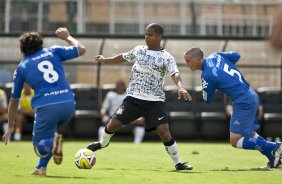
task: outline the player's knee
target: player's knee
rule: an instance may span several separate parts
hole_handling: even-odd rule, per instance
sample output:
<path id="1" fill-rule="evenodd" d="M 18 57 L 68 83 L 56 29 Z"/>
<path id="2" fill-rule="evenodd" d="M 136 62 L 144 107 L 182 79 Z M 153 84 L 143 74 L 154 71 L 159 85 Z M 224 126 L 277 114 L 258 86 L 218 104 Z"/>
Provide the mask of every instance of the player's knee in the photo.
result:
<path id="1" fill-rule="evenodd" d="M 37 147 L 39 146 L 34 145 L 34 150 L 36 155 L 41 158 L 44 158 L 48 156 L 49 152 L 45 152 L 43 153 L 40 148 Z"/>
<path id="2" fill-rule="evenodd" d="M 171 139 L 172 138 L 169 132 L 167 131 L 162 131 L 158 132 L 159 134 L 159 136 L 163 143 L 164 142 L 169 142 Z"/>
<path id="3" fill-rule="evenodd" d="M 237 145 L 238 139 L 231 138 L 230 141 L 230 145 L 231 143 L 232 147 L 237 148 Z"/>
<path id="4" fill-rule="evenodd" d="M 117 131 L 125 125 L 118 120 L 116 119 L 111 119 L 110 121 L 106 126 L 107 131 L 112 132 L 113 132 L 113 133 Z"/>
<path id="5" fill-rule="evenodd" d="M 230 143 L 232 146 L 232 147 L 236 148 L 236 143 L 230 141 Z"/>

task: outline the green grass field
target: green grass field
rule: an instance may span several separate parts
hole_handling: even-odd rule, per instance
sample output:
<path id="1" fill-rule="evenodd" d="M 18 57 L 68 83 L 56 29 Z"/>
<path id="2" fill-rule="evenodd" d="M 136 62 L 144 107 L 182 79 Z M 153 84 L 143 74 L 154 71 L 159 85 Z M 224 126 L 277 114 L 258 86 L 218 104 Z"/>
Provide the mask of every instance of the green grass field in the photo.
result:
<path id="1" fill-rule="evenodd" d="M 3 184 L 36 184 L 51 183 L 62 184 L 78 184 L 82 183 L 103 184 L 163 184 L 181 184 L 185 183 L 202 184 L 225 184 L 229 183 L 236 184 L 250 183 L 259 184 L 281 184 L 282 169 L 273 169 L 269 171 L 264 171 L 258 168 L 266 163 L 266 159 L 257 151 L 250 151 L 235 149 L 226 143 L 191 143 L 179 142 L 178 145 L 182 161 L 187 161 L 195 168 L 191 171 L 187 171 L 175 172 L 173 164 L 163 146 L 160 142 L 146 142 L 139 145 L 135 145 L 130 142 L 112 142 L 109 147 L 95 153 L 97 160 L 96 165 L 90 170 L 81 170 L 76 167 L 73 161 L 74 155 L 78 149 L 85 147 L 89 143 L 80 141 L 76 142 L 70 142 L 66 141 L 64 144 L 64 157 L 62 165 L 56 166 L 52 160 L 50 161 L 47 172 L 47 177 L 29 175 L 36 165 L 38 159 L 33 150 L 31 142 L 11 142 L 7 147 L 2 143 L 0 146 L 0 183 Z"/>

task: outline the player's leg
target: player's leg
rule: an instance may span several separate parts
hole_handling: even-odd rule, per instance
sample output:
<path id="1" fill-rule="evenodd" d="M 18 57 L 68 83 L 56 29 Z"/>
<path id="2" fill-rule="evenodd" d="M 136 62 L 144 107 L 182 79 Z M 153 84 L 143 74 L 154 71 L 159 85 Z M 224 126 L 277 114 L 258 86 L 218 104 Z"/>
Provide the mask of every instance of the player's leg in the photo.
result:
<path id="1" fill-rule="evenodd" d="M 55 136 L 53 142 L 53 144 L 52 151 L 54 163 L 58 165 L 61 164 L 63 157 L 63 135 L 59 133 L 57 133 L 59 129 L 66 125 L 71 119 L 73 116 L 75 112 L 75 103 L 74 101 L 70 101 L 68 102 L 62 103 L 58 105 L 51 106 L 49 107 L 53 109 L 49 109 L 50 112 L 53 112 L 53 114 L 56 118 L 56 119 L 52 121 L 57 122 L 56 127 L 55 131 L 54 129 Z M 62 109 L 64 110 L 59 110 Z"/>
<path id="2" fill-rule="evenodd" d="M 104 133 L 105 127 L 109 122 L 111 117 L 107 115 L 103 116 L 105 117 L 101 117 L 101 124 L 99 128 L 98 129 L 98 139 L 99 141 L 102 140 L 102 137 Z"/>
<path id="3" fill-rule="evenodd" d="M 54 135 L 45 135 L 44 133 L 46 129 L 46 127 L 48 127 L 47 115 L 46 114 L 47 110 L 44 109 L 47 107 L 40 107 L 42 108 L 38 108 L 35 115 L 35 119 L 33 127 L 33 134 L 32 141 L 34 146 L 34 150 L 36 154 L 39 158 L 39 160 L 34 171 L 30 174 L 35 175 L 46 175 L 46 169 L 49 161 L 52 156 L 52 152 L 53 140 Z"/>
<path id="4" fill-rule="evenodd" d="M 105 127 L 104 125 L 101 125 L 98 130 L 98 140 L 100 141 L 102 138 L 104 133 Z"/>
<path id="5" fill-rule="evenodd" d="M 59 127 L 64 125 L 74 115 L 75 105 L 73 101 L 67 102 L 58 104 L 54 104 L 41 107 L 36 110 L 35 119 L 33 129 L 33 137 L 32 139 L 36 154 L 40 157 L 39 161 L 36 167 L 36 170 L 31 174 L 37 174 L 41 170 L 45 170 L 45 176 L 46 174 L 46 170 L 49 160 L 53 155 L 56 164 L 60 164 L 62 160 L 62 137 L 58 133 L 55 137 L 55 133 Z M 54 157 L 57 153 L 58 159 Z"/>
<path id="6" fill-rule="evenodd" d="M 98 142 L 94 142 L 88 145 L 87 149 L 89 149 L 93 151 L 103 148 L 109 145 L 110 140 L 114 133 L 124 126 L 128 124 L 134 120 L 140 117 L 139 112 L 138 105 L 137 105 L 131 101 L 136 99 L 129 98 L 127 97 L 113 115 L 106 127 L 105 127 L 102 139 Z"/>
<path id="7" fill-rule="evenodd" d="M 46 170 L 48 163 L 52 156 L 52 152 L 53 138 L 48 138 L 50 139 L 45 139 L 41 140 L 38 142 L 34 142 L 34 150 L 36 154 L 39 158 L 38 165 L 37 163 L 35 170 L 30 174 L 35 175 L 46 175 Z"/>
<path id="8" fill-rule="evenodd" d="M 276 160 L 275 151 L 278 149 L 280 149 L 281 145 L 278 143 L 267 141 L 261 137 L 257 137 L 253 136 L 254 137 L 248 137 L 233 133 L 230 133 L 230 140 L 233 147 L 251 150 L 257 150 L 259 151 L 267 157 L 272 167 L 277 167 L 277 165 L 281 163 L 279 163 L 280 157 L 280 155 L 277 155 L 277 159 Z"/>
<path id="9" fill-rule="evenodd" d="M 133 122 L 130 123 L 133 124 L 135 126 L 133 130 L 134 138 L 134 143 L 136 144 L 140 144 L 142 141 L 145 134 L 145 120 L 142 116 L 140 119 L 139 117 L 136 121 L 135 119 Z"/>
<path id="10" fill-rule="evenodd" d="M 20 112 L 20 114 L 19 112 L 16 118 L 15 125 L 14 140 L 16 141 L 20 141 L 21 139 L 21 133 L 22 129 L 25 119 L 25 118 L 24 114 Z"/>
<path id="11" fill-rule="evenodd" d="M 169 128 L 169 124 L 168 123 L 169 121 L 166 109 L 165 103 L 160 101 L 156 102 L 150 102 L 147 104 L 146 111 L 143 113 L 145 114 L 146 128 L 147 132 L 155 129 L 160 138 L 164 145 L 166 152 L 168 153 L 172 160 L 175 166 L 176 170 L 192 170 L 193 167 L 184 163 L 182 163 L 179 157 L 178 147 L 176 142 L 171 135 Z"/>
<path id="12" fill-rule="evenodd" d="M 160 138 L 164 145 L 166 152 L 168 153 L 172 160 L 175 166 L 176 170 L 192 170 L 193 168 L 191 165 L 187 165 L 187 164 L 180 161 L 178 147 L 176 142 L 172 137 L 169 130 L 169 126 L 168 123 L 164 123 L 159 125 L 156 127 L 156 130 Z"/>
<path id="13" fill-rule="evenodd" d="M 267 157 L 269 161 L 266 165 L 261 168 L 266 169 L 268 169 L 273 167 L 273 164 L 270 164 L 273 163 L 274 161 L 272 162 L 273 158 L 273 156 L 272 152 L 270 153 L 266 151 L 260 151 L 261 153 Z M 264 138 L 259 135 L 260 134 L 255 133 L 254 138 L 256 138 L 260 139 L 265 140 Z M 281 158 L 280 158 L 276 167 L 278 168 L 282 168 Z"/>
<path id="14" fill-rule="evenodd" d="M 233 113 L 230 120 L 230 141 L 233 147 L 246 149 L 253 150 L 258 150 L 262 153 L 268 158 L 270 162 L 273 167 L 277 167 L 279 163 L 282 152 L 282 144 L 278 143 L 267 141 L 260 137 L 256 135 L 256 131 L 259 127 L 259 123 L 256 119 L 256 114 L 258 107 L 259 100 L 257 95 L 252 89 L 249 93 L 242 97 L 245 99 L 241 99 L 240 103 L 234 103 L 233 108 Z"/>

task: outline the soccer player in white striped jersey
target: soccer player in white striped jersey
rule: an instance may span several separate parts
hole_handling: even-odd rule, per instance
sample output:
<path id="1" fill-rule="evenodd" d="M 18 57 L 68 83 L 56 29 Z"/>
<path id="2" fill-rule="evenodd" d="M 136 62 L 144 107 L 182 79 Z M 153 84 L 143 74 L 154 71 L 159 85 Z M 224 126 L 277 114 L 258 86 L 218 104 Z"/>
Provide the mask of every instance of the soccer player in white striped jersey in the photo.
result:
<path id="1" fill-rule="evenodd" d="M 110 139 L 114 134 L 117 131 L 125 125 L 140 117 L 145 117 L 145 127 L 147 131 L 156 130 L 160 138 L 164 145 L 165 149 L 170 156 L 175 166 L 176 170 L 191 170 L 192 166 L 188 165 L 180 160 L 176 141 L 172 137 L 169 130 L 168 117 L 165 106 L 164 81 L 165 74 L 169 73 L 172 79 L 178 87 L 178 98 L 183 98 L 186 100 L 192 100 L 191 95 L 183 88 L 179 72 L 174 58 L 161 46 L 161 42 L 164 32 L 163 27 L 155 22 L 147 26 L 145 33 L 145 37 L 146 45 L 141 45 L 137 46 L 127 53 L 122 53 L 112 57 L 106 58 L 100 54 L 94 58 L 96 62 L 104 64 L 117 64 L 125 62 L 134 62 L 128 87 L 126 97 L 120 107 L 116 111 L 105 128 L 102 140 L 101 141 L 90 144 L 87 148 L 94 151 L 108 146 Z"/>

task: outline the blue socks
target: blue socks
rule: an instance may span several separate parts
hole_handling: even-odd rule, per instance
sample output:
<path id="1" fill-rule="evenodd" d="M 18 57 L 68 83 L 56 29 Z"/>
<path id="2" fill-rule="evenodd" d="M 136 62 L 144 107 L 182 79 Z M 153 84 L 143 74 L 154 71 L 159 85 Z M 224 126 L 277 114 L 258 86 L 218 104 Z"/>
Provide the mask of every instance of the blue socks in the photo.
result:
<path id="1" fill-rule="evenodd" d="M 53 138 L 49 138 L 51 139 L 44 139 L 40 141 L 35 145 L 36 147 L 36 152 L 37 154 L 40 158 L 38 163 L 36 167 L 38 169 L 42 167 L 46 168 L 48 163 L 52 156 L 52 150 L 53 142 Z"/>
<path id="2" fill-rule="evenodd" d="M 258 138 L 250 138 L 244 137 L 243 142 L 243 149 L 258 150 L 268 158 L 271 163 L 273 163 L 274 159 L 273 154 L 272 156 L 271 152 L 277 145 L 277 143 L 268 141 L 266 141 L 263 137 L 259 136 Z"/>

